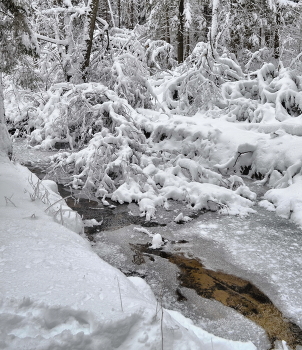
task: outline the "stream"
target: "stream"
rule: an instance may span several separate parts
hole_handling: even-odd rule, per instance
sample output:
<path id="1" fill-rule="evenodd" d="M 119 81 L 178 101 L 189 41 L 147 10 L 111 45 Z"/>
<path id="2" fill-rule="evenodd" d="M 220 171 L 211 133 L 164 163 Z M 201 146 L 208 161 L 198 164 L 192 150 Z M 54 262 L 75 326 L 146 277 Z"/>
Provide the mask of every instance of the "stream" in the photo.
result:
<path id="1" fill-rule="evenodd" d="M 150 286 L 163 307 L 176 310 L 191 318 L 196 324 L 211 333 L 231 340 L 252 341 L 260 350 L 271 349 L 275 341 L 284 340 L 293 348 L 302 346 L 302 331 L 298 325 L 300 320 L 291 318 L 288 302 L 290 296 L 293 310 L 300 302 L 301 288 L 297 290 L 297 285 L 302 286 L 302 277 L 300 273 L 301 256 L 301 229 L 284 219 L 277 217 L 259 206 L 255 206 L 257 213 L 244 218 L 233 216 L 220 215 L 216 212 L 193 211 L 182 204 L 171 201 L 169 210 L 159 209 L 155 220 L 147 222 L 139 214 L 138 206 L 134 203 L 121 205 L 109 201 L 111 206 L 104 206 L 98 202 L 73 193 L 78 199 L 69 198 L 66 203 L 85 219 L 95 219 L 100 225 L 85 228 L 85 233 L 96 253 L 103 259 L 120 270 L 128 276 L 138 276 L 144 278 Z M 48 157 L 55 153 L 39 151 L 26 147 L 24 141 L 18 139 L 14 145 L 14 158 L 25 165 L 40 178 L 44 178 L 48 163 Z M 164 245 L 158 249 L 151 249 L 151 236 L 159 232 L 163 238 Z M 256 192 L 259 200 L 265 191 L 263 187 L 258 186 L 249 179 L 244 179 L 252 191 Z M 189 223 L 178 224 L 173 220 L 180 212 L 192 218 Z M 59 190 L 62 197 L 70 196 L 70 189 L 61 184 Z"/>

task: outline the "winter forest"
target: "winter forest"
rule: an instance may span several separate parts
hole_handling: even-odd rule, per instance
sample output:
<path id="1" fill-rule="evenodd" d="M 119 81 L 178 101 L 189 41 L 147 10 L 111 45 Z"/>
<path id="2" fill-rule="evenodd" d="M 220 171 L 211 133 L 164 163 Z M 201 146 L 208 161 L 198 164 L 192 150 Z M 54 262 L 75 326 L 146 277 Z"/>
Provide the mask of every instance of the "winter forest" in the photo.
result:
<path id="1" fill-rule="evenodd" d="M 0 0 L 0 349 L 15 350 L 143 350 L 302 350 L 302 1 L 284 0 Z"/>

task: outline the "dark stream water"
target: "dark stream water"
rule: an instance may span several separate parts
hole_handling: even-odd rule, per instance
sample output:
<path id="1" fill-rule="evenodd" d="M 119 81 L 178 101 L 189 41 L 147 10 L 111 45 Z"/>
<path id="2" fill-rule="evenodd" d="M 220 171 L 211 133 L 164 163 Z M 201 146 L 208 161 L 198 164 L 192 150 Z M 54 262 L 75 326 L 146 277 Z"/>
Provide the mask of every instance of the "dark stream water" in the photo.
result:
<path id="1" fill-rule="evenodd" d="M 204 267 L 200 260 L 187 254 L 182 254 L 179 247 L 187 244 L 187 240 L 174 241 L 170 239 L 165 239 L 165 245 L 159 249 L 151 249 L 150 238 L 146 236 L 142 239 L 137 232 L 135 237 L 130 235 L 128 240 L 120 239 L 114 235 L 118 236 L 121 229 L 136 226 L 147 228 L 161 227 L 163 233 L 165 227 L 172 221 L 171 213 L 162 213 L 156 221 L 146 222 L 144 218 L 139 216 L 138 209 L 135 204 L 129 204 L 118 205 L 112 202 L 110 206 L 105 206 L 98 201 L 79 197 L 74 193 L 75 198 L 66 199 L 67 204 L 81 215 L 83 219 L 95 219 L 102 224 L 85 228 L 86 235 L 97 252 L 101 257 L 122 270 L 127 275 L 136 275 L 145 278 L 151 285 L 157 297 L 163 297 L 156 287 L 155 275 L 162 280 L 166 277 L 160 277 L 162 267 L 170 269 L 167 264 L 172 264 L 176 267 L 177 284 L 172 287 L 174 296 L 170 297 L 165 296 L 166 302 L 169 306 L 176 304 L 183 313 L 194 319 L 195 311 L 187 310 L 190 306 L 193 310 L 196 305 L 188 305 L 193 302 L 183 293 L 188 289 L 192 289 L 202 298 L 217 301 L 229 308 L 233 309 L 245 317 L 254 322 L 265 330 L 267 338 L 263 337 L 259 341 L 257 345 L 259 349 L 272 348 L 275 340 L 284 340 L 292 347 L 302 344 L 302 332 L 300 328 L 288 319 L 284 318 L 282 314 L 265 294 L 248 281 L 235 276 L 218 271 L 209 270 Z M 175 214 L 180 208 L 185 215 L 189 215 L 193 220 L 203 215 L 203 211 L 195 212 L 185 209 L 181 203 L 174 203 L 172 207 Z M 220 331 L 215 332 L 215 329 L 206 329 L 215 334 L 236 340 L 248 340 L 245 335 L 231 334 L 227 336 L 220 325 Z M 40 178 L 44 177 L 46 164 L 32 164 L 26 164 Z M 59 191 L 63 198 L 70 196 L 70 190 L 62 185 L 59 185 Z M 109 253 L 104 252 L 107 241 L 107 246 L 113 243 L 120 246 L 111 249 Z M 148 277 L 148 267 L 151 263 L 157 274 Z M 123 264 L 123 259 L 119 260 L 119 253 L 126 256 L 125 260 L 129 264 Z M 156 261 L 159 268 L 154 268 Z M 254 344 L 256 339 L 250 339 Z M 182 308 L 182 304 L 187 306 Z"/>

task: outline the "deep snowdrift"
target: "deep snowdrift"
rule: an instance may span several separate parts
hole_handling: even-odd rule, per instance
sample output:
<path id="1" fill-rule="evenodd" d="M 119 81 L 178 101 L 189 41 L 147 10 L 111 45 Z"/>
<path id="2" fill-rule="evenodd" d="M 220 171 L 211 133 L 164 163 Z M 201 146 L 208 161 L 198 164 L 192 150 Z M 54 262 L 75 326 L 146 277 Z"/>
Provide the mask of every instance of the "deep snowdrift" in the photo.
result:
<path id="1" fill-rule="evenodd" d="M 76 233 L 57 223 L 56 213 L 46 209 L 51 205 L 44 198 L 57 206 L 62 222 L 76 231 L 81 230 L 81 222 L 70 213 L 63 201 L 58 201 L 55 184 L 49 181 L 42 183 L 37 187 L 38 179 L 22 166 L 10 162 L 3 156 L 0 160 L 0 221 L 1 225 L 0 244 L 1 257 L 0 272 L 1 285 L 0 290 L 0 345 L 2 349 L 62 349 L 66 350 L 85 349 L 162 349 L 210 349 L 238 349 L 251 350 L 256 348 L 252 344 L 229 341 L 213 336 L 197 327 L 178 313 L 163 310 L 144 281 L 139 278 L 126 278 L 123 274 L 100 259 L 91 249 L 89 243 Z"/>

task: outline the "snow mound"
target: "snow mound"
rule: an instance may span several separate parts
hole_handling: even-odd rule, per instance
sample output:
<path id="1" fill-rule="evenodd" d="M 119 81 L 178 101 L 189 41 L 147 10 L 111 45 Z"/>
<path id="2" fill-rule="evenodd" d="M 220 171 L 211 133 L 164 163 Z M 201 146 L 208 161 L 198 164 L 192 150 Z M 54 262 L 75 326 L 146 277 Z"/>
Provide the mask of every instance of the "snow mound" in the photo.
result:
<path id="1" fill-rule="evenodd" d="M 302 215 L 301 217 L 302 209 L 302 175 L 297 175 L 293 178 L 293 182 L 288 186 L 289 187 L 272 189 L 267 192 L 264 197 L 267 200 L 275 206 L 276 214 L 282 217 L 292 220 L 298 224 L 302 227 Z"/>
<path id="2" fill-rule="evenodd" d="M 158 233 L 154 235 L 152 239 L 152 244 L 151 248 L 153 249 L 157 249 L 161 247 L 163 244 L 162 236 Z"/>

